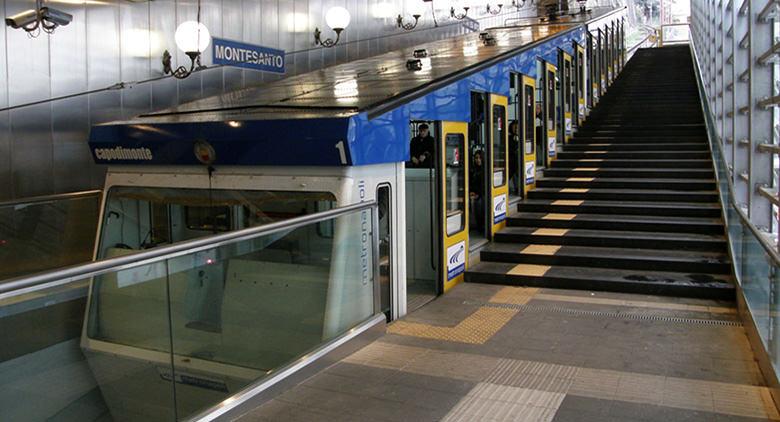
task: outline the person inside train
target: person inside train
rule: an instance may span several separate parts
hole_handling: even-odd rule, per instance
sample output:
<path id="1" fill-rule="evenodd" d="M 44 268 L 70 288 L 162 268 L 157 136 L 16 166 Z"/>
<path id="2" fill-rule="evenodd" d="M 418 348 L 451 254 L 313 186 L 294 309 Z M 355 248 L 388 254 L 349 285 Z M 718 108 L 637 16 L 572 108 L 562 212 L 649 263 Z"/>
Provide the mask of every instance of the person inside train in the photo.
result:
<path id="1" fill-rule="evenodd" d="M 434 161 L 434 138 L 430 134 L 428 125 L 424 123 L 419 125 L 417 135 L 412 138 L 410 145 L 410 152 L 412 167 L 421 168 L 432 168 Z"/>
<path id="2" fill-rule="evenodd" d="M 485 215 L 484 188 L 484 173 L 483 152 L 477 149 L 473 154 L 469 170 L 469 192 L 471 207 L 471 213 L 474 217 L 475 224 L 474 228 L 480 233 L 484 233 Z"/>
<path id="3" fill-rule="evenodd" d="M 512 186 L 512 189 L 516 191 L 518 189 L 517 184 L 517 179 L 516 179 L 519 167 L 519 161 L 518 157 L 520 144 L 519 139 L 519 124 L 517 120 L 512 120 L 509 125 L 509 138 L 508 142 L 509 152 L 509 161 L 508 165 L 509 169 L 509 182 Z"/>

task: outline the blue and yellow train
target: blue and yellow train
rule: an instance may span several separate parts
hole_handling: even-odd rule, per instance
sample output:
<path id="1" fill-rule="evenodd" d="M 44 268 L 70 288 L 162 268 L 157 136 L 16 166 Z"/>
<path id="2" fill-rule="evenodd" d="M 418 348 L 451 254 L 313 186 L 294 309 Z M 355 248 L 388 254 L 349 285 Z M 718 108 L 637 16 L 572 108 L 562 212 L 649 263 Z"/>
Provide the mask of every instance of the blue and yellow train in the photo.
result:
<path id="1" fill-rule="evenodd" d="M 553 22 L 533 20 L 518 26 L 497 28 L 400 50 L 197 101 L 130 120 L 93 127 L 89 142 L 96 162 L 108 165 L 95 259 L 104 258 L 223 231 L 239 229 L 369 200 L 379 203 L 381 307 L 391 321 L 462 282 L 469 261 L 506 224 L 508 209 L 534 188 L 538 172 L 554 160 L 561 144 L 567 142 L 625 64 L 625 10 L 597 7 L 586 13 L 561 16 Z M 118 280 L 107 282 L 92 285 L 81 347 L 94 354 L 133 355 L 149 360 L 170 358 L 144 342 L 156 311 L 142 312 L 144 299 L 161 293 Z M 309 271 L 287 250 L 269 247 L 263 252 L 271 264 L 263 268 L 264 274 Z M 319 241 L 339 236 L 340 226 L 322 226 L 296 240 L 314 250 Z M 150 322 L 129 327 L 118 290 L 137 301 L 133 312 Z M 292 289 L 288 297 L 259 295 L 257 303 L 302 300 Z M 209 333 L 210 318 L 203 315 L 191 328 Z M 232 262 L 231 271 L 257 272 L 246 263 Z M 275 362 L 235 363 L 248 367 L 273 367 Z M 93 362 L 95 372 L 115 370 Z M 221 368 L 214 372 L 240 374 L 236 370 Z M 323 313 L 328 314 L 330 304 L 323 302 Z"/>

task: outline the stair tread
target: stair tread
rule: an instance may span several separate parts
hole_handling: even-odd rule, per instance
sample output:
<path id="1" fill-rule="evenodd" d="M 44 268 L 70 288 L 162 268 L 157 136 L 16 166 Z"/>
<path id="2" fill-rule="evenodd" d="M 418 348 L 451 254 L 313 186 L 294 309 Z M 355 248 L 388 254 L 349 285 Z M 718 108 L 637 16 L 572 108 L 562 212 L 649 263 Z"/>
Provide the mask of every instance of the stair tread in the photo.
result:
<path id="1" fill-rule="evenodd" d="M 557 277 L 567 279 L 574 283 L 592 280 L 600 280 L 625 283 L 641 283 L 658 284 L 667 286 L 672 284 L 695 287 L 705 287 L 719 289 L 727 289 L 731 290 L 735 288 L 732 277 L 724 275 L 658 271 L 614 269 L 554 265 L 549 267 L 545 274 L 538 277 L 547 278 Z M 481 273 L 488 274 L 505 275 L 519 264 L 513 263 L 489 262 L 482 262 L 468 269 L 471 277 L 477 276 Z"/>
<path id="2" fill-rule="evenodd" d="M 573 221 L 604 221 L 618 223 L 627 223 L 636 222 L 662 224 L 701 224 L 722 225 L 722 219 L 699 217 L 659 217 L 635 215 L 609 214 L 583 213 L 565 213 L 559 215 L 574 214 Z M 552 213 L 542 213 L 520 212 L 510 216 L 509 219 L 525 218 L 526 219 L 542 219 Z"/>
<path id="3" fill-rule="evenodd" d="M 689 251 L 654 249 L 620 248 L 595 246 L 553 245 L 540 245 L 524 243 L 500 242 L 494 242 L 481 249 L 482 252 L 492 252 L 509 253 L 521 255 L 554 255 L 559 257 L 566 256 L 574 256 L 594 258 L 616 258 L 638 260 L 657 260 L 662 259 L 666 261 L 689 262 L 730 263 L 728 254 L 721 252 Z M 558 248 L 553 254 L 549 246 Z"/>
<path id="4" fill-rule="evenodd" d="M 654 183 L 716 183 L 716 179 L 706 178 L 655 178 L 627 178 L 619 177 L 605 178 L 595 177 L 591 178 L 583 177 L 549 177 L 545 176 L 542 180 L 549 181 L 564 182 L 568 181 L 573 182 L 581 181 L 592 182 L 608 182 L 613 183 L 618 182 L 631 182 Z M 593 179 L 591 180 L 571 180 L 573 179 Z"/>
<path id="5" fill-rule="evenodd" d="M 702 190 L 698 191 L 661 189 L 620 189 L 598 188 L 549 188 L 539 187 L 530 192 L 545 193 L 559 193 L 566 189 L 583 189 L 587 191 L 581 193 L 635 194 L 669 194 L 694 195 L 717 194 L 717 190 Z M 574 194 L 578 192 L 570 192 Z"/>
<path id="6" fill-rule="evenodd" d="M 665 202 L 639 201 L 616 201 L 594 200 L 583 200 L 580 205 L 601 206 L 624 207 L 636 207 L 659 208 L 695 208 L 699 209 L 703 208 L 720 210 L 720 206 L 717 202 L 709 203 L 702 203 L 690 202 L 692 203 L 680 202 L 671 203 Z M 564 206 L 568 204 L 555 204 L 558 199 L 526 199 L 519 204 L 553 205 L 551 206 L 559 205 Z"/>
<path id="7" fill-rule="evenodd" d="M 689 233 L 651 232 L 642 231 L 608 230 L 576 229 L 578 228 L 562 229 L 552 229 L 540 227 L 528 227 L 508 226 L 499 232 L 497 238 L 506 235 L 518 234 L 557 237 L 574 237 L 611 238 L 664 240 L 690 240 L 720 242 L 725 240 L 724 235 Z"/>

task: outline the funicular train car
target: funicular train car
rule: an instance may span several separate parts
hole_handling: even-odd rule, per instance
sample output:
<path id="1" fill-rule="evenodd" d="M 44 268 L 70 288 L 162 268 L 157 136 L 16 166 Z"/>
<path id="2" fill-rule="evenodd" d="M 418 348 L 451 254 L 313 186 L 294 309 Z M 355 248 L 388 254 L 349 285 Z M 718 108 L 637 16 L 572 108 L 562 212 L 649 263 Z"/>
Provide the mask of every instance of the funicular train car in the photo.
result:
<path id="1" fill-rule="evenodd" d="M 379 204 L 378 216 L 363 215 L 315 226 L 232 253 L 230 260 L 208 252 L 182 264 L 176 275 L 138 274 L 92 281 L 81 344 L 112 414 L 159 418 L 169 383 L 177 382 L 178 415 L 188 414 L 223 398 L 378 312 L 393 321 L 461 282 L 471 259 L 505 226 L 510 204 L 521 200 L 535 185 L 538 172 L 553 161 L 559 148 L 585 119 L 591 94 L 603 93 L 608 74 L 591 72 L 590 58 L 603 58 L 599 25 L 621 18 L 622 11 L 604 8 L 560 17 L 555 23 L 500 28 L 418 46 L 194 102 L 127 121 L 95 126 L 89 143 L 97 163 L 108 165 L 95 259 L 111 257 L 210 234 L 234 230 L 371 200 Z M 377 222 L 380 310 L 373 307 L 374 290 L 342 283 L 344 272 L 322 263 L 361 266 L 365 245 L 342 245 L 368 217 Z M 153 331 L 168 319 L 177 332 L 174 352 L 167 333 Z M 269 321 L 267 326 L 249 328 L 231 309 L 254 321 Z M 160 368 L 173 359 L 180 370 L 175 375 Z M 419 58 L 413 52 L 424 49 L 427 57 Z"/>

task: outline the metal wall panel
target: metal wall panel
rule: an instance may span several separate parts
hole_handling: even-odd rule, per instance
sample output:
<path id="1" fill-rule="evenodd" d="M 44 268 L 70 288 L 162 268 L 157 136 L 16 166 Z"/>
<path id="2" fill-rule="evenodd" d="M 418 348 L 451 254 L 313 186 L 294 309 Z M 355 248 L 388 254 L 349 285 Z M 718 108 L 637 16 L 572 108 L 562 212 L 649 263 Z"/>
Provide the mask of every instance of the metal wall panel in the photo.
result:
<path id="1" fill-rule="evenodd" d="M 72 14 L 75 19 L 67 26 L 58 28 L 53 35 L 42 34 L 34 39 L 22 31 L 4 27 L 0 34 L 0 108 L 48 100 L 59 96 L 77 94 L 75 98 L 53 100 L 45 104 L 0 111 L 0 168 L 0 199 L 102 187 L 104 168 L 93 164 L 86 143 L 91 125 L 117 119 L 126 119 L 147 111 L 161 109 L 205 96 L 277 79 L 284 76 L 231 68 L 215 68 L 199 72 L 182 81 L 170 77 L 151 81 L 162 76 L 161 56 L 164 50 L 172 52 L 174 66 L 189 64 L 189 59 L 175 47 L 174 34 L 179 23 L 196 19 L 197 2 L 192 0 L 158 0 L 146 2 L 104 0 L 100 2 L 53 2 L 52 6 Z M 386 51 L 468 32 L 463 25 L 450 19 L 448 5 L 439 5 L 437 12 L 438 28 L 434 28 L 429 3 L 415 31 L 405 32 L 395 26 L 395 15 L 417 0 L 202 0 L 201 20 L 207 25 L 212 35 L 285 50 L 292 53 L 288 58 L 288 76 L 382 53 Z M 351 11 L 351 23 L 343 35 L 342 45 L 329 49 L 315 47 L 313 29 L 319 26 L 326 38 L 335 35 L 325 24 L 324 13 L 336 4 Z M 498 17 L 476 15 L 485 6 L 476 6 L 470 16 L 479 18 L 482 28 L 501 24 L 505 18 L 524 15 L 533 8 L 529 6 L 526 11 L 517 12 L 507 9 Z M 6 16 L 34 7 L 35 0 L 1 0 Z M 86 95 L 84 91 L 105 88 L 120 82 L 125 82 L 125 88 Z M 389 4 L 393 12 L 387 17 L 376 16 L 379 4 Z M 211 53 L 209 49 L 204 56 L 203 65 L 211 64 Z"/>

